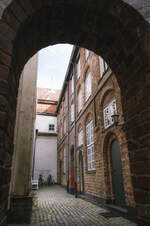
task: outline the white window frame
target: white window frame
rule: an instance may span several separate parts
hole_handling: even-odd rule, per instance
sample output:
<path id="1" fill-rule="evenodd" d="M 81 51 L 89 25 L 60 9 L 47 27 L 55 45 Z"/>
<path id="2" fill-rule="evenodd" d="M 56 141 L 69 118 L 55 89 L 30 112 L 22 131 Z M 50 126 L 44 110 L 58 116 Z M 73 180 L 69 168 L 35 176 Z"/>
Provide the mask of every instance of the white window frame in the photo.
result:
<path id="1" fill-rule="evenodd" d="M 88 171 L 96 170 L 95 169 L 95 160 L 94 145 L 94 136 L 93 132 L 94 134 L 93 127 L 93 121 L 91 120 L 86 126 L 86 138 L 87 154 L 87 167 Z"/>
<path id="2" fill-rule="evenodd" d="M 100 77 L 104 77 L 103 76 L 107 70 L 108 69 L 108 65 L 104 60 L 103 58 L 99 56 L 99 60 L 100 70 Z"/>
<path id="3" fill-rule="evenodd" d="M 114 98 L 113 100 L 109 102 L 109 103 L 103 110 L 104 123 L 104 127 L 105 129 L 110 127 L 110 126 L 114 124 L 113 118 L 111 116 L 115 113 L 117 113 L 116 101 Z"/>
<path id="4" fill-rule="evenodd" d="M 78 133 L 78 146 L 81 146 L 83 143 L 83 130 L 81 129 Z"/>
<path id="5" fill-rule="evenodd" d="M 81 68 L 80 59 L 80 55 L 79 55 L 77 63 L 77 78 L 79 79 L 80 78 Z"/>
<path id="6" fill-rule="evenodd" d="M 74 91 L 74 75 L 72 75 L 71 84 L 71 92 L 73 95 Z"/>
<path id="7" fill-rule="evenodd" d="M 71 122 L 75 121 L 74 120 L 74 103 L 72 103 L 71 106 Z"/>
<path id="8" fill-rule="evenodd" d="M 87 101 L 91 94 L 92 88 L 92 83 L 91 74 L 89 71 L 86 76 L 85 83 L 85 101 Z"/>
<path id="9" fill-rule="evenodd" d="M 78 94 L 78 114 L 81 110 L 82 108 L 82 89 L 80 87 Z"/>

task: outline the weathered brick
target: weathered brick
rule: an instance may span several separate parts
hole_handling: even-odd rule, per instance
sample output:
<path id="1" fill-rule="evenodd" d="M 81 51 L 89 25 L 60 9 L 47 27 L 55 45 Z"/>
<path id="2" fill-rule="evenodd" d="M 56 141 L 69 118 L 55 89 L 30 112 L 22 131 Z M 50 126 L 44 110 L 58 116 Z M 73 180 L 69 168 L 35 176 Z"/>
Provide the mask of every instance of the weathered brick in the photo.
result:
<path id="1" fill-rule="evenodd" d="M 149 174 L 150 172 L 150 166 L 149 168 L 150 161 L 145 161 L 147 162 L 137 162 L 132 165 L 132 169 L 134 174 Z"/>
<path id="2" fill-rule="evenodd" d="M 4 51 L 0 51 L 0 63 L 4 64 L 5 65 L 10 66 L 11 61 L 11 57 L 3 52 Z"/>
<path id="3" fill-rule="evenodd" d="M 6 80 L 7 82 L 9 75 L 9 68 L 3 65 L 0 65 L 0 77 L 2 80 Z"/>

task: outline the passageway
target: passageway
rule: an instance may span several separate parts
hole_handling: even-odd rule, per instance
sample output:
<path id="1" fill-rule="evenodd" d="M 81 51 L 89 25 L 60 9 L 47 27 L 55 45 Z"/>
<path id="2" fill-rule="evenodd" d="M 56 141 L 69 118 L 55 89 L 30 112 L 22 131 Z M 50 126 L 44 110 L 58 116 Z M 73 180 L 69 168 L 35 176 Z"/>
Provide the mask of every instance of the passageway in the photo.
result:
<path id="1" fill-rule="evenodd" d="M 58 225 L 67 226 L 95 226 L 103 226 L 107 225 L 109 226 L 113 225 L 118 226 L 135 226 L 136 224 L 122 217 L 117 213 L 113 212 L 113 213 L 106 209 L 102 207 L 95 205 L 80 198 L 76 198 L 72 195 L 68 194 L 64 188 L 60 186 L 54 185 L 52 186 L 43 188 L 36 192 L 36 196 L 32 216 L 32 221 L 31 226 L 60 226 Z M 7 226 L 18 226 L 13 224 Z M 30 224 L 24 225 L 26 226 Z"/>

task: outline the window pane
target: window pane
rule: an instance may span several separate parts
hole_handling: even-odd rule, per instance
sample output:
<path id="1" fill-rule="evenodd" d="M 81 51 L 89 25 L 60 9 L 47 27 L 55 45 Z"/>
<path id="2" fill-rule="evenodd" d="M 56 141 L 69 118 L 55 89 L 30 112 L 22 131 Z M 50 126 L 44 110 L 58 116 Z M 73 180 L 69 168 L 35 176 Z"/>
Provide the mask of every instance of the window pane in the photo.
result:
<path id="1" fill-rule="evenodd" d="M 86 101 L 88 99 L 91 94 L 91 73 L 89 73 L 86 78 L 85 83 L 85 95 Z"/>
<path id="2" fill-rule="evenodd" d="M 104 73 L 104 60 L 100 57 L 99 57 L 100 71 L 100 77 L 102 77 Z"/>
<path id="3" fill-rule="evenodd" d="M 77 68 L 77 78 L 81 77 L 80 76 L 80 65 L 81 67 L 80 62 L 80 58 L 78 59 Z"/>
<path id="4" fill-rule="evenodd" d="M 80 112 L 82 108 L 82 91 L 81 88 L 78 94 L 78 112 Z"/>
<path id="5" fill-rule="evenodd" d="M 73 123 L 74 119 L 74 104 L 72 104 L 71 107 L 71 120 Z"/>
<path id="6" fill-rule="evenodd" d="M 113 120 L 111 116 L 115 113 L 117 113 L 116 105 L 116 101 L 114 100 L 110 102 L 107 107 L 105 107 L 103 111 L 104 119 L 104 127 L 107 128 L 113 124 Z"/>
<path id="7" fill-rule="evenodd" d="M 86 137 L 87 153 L 87 158 L 88 166 L 88 170 L 92 170 L 96 168 L 94 168 L 95 162 L 94 150 L 93 139 L 93 121 L 90 121 L 86 126 Z"/>
<path id="8" fill-rule="evenodd" d="M 74 90 L 74 75 L 72 75 L 71 85 L 72 83 L 71 91 L 73 94 Z"/>

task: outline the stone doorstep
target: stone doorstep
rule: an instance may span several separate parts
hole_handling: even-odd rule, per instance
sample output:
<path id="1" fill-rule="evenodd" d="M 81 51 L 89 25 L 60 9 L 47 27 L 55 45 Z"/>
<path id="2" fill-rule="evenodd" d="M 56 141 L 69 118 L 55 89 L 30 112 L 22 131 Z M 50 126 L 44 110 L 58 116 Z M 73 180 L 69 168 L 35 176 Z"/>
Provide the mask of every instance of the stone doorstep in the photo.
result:
<path id="1" fill-rule="evenodd" d="M 121 208 L 123 207 L 112 205 L 114 204 L 110 204 L 108 205 L 107 203 L 107 206 L 118 211 L 123 213 L 127 213 L 129 211 L 125 208 Z"/>
<path id="2" fill-rule="evenodd" d="M 7 224 L 7 226 L 33 226 L 30 224 Z"/>

